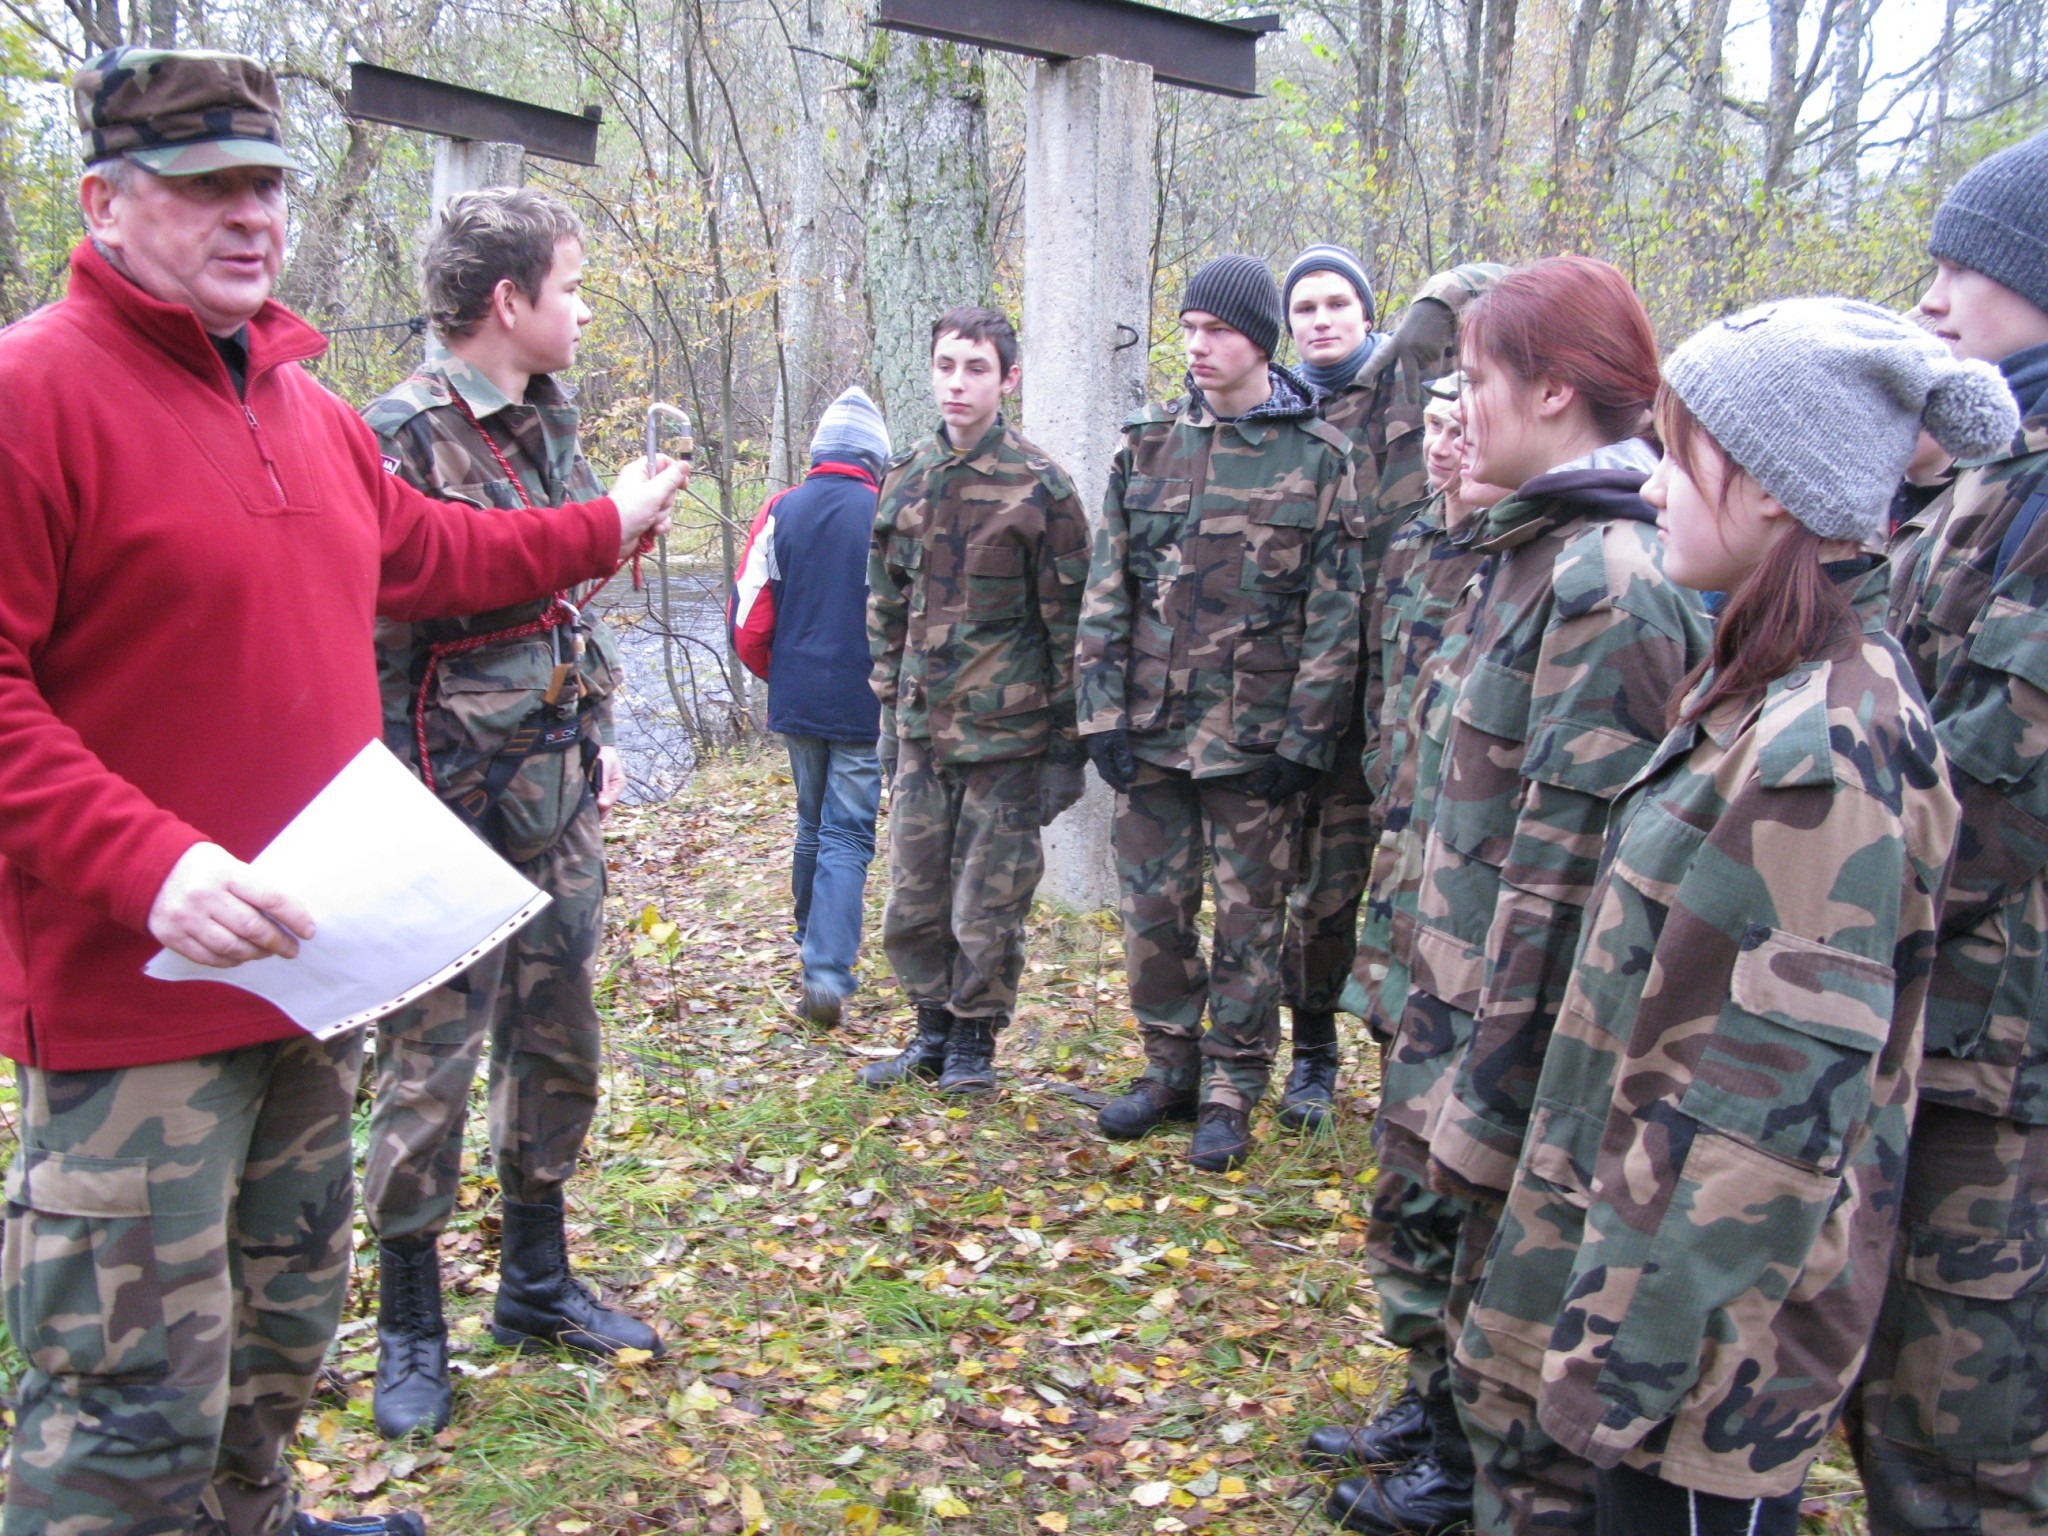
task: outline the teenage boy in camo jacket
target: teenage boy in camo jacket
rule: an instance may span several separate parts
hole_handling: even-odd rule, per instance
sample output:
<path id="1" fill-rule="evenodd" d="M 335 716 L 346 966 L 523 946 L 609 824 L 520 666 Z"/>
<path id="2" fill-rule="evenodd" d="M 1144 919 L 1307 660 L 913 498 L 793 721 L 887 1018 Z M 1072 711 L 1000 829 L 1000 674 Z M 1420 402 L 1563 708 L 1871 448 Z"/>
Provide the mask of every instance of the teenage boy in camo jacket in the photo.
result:
<path id="1" fill-rule="evenodd" d="M 1947 491 L 1898 530 L 1890 619 L 1930 703 L 1963 810 L 1963 829 L 1948 885 L 1928 1003 L 1925 1052 L 1894 1277 L 1855 1408 L 1873 1529 L 1894 1532 L 2048 1531 L 2048 1103 L 2048 519 L 2048 174 L 2048 133 L 1993 155 L 1964 177 L 1937 211 L 1929 247 L 1939 269 L 1919 308 L 1956 355 L 1997 364 L 2021 409 L 2022 428 L 2005 454 L 1962 470 Z"/>
<path id="2" fill-rule="evenodd" d="M 1190 368 L 1187 396 L 1133 416 L 1111 472 L 1082 621 L 1079 656 L 1081 725 L 1100 774 L 1120 795 L 1114 832 L 1131 997 L 1149 1063 L 1145 1074 L 1098 1116 L 1105 1135 L 1136 1139 L 1169 1120 L 1199 1120 L 1189 1154 L 1197 1168 L 1231 1169 L 1249 1156 L 1248 1115 L 1266 1089 L 1278 1041 L 1283 932 L 1305 793 L 1331 765 L 1352 706 L 1359 644 L 1364 522 L 1347 438 L 1316 416 L 1307 387 L 1270 359 L 1280 331 L 1280 297 L 1263 261 L 1228 255 L 1207 263 L 1188 284 L 1180 317 Z M 1196 929 L 1205 861 L 1214 869 L 1216 916 L 1212 966 L 1202 966 Z"/>
<path id="3" fill-rule="evenodd" d="M 899 1056 L 863 1069 L 862 1082 L 877 1088 L 912 1077 L 934 1078 L 944 1094 L 977 1095 L 994 1091 L 996 1038 L 1012 1017 L 1024 956 L 1024 925 L 1044 866 L 1039 830 L 1080 797 L 1086 759 L 1075 732 L 1073 644 L 1088 560 L 1088 525 L 1066 472 L 1006 422 L 999 407 L 1020 383 L 1015 330 L 994 310 L 967 306 L 945 313 L 933 326 L 932 373 L 940 430 L 893 464 L 883 484 L 872 541 L 868 627 L 874 691 L 881 702 L 883 774 L 893 779 L 889 901 L 884 918 L 884 949 L 916 1013 L 916 1035 Z"/>
<path id="4" fill-rule="evenodd" d="M 1328 244 L 1308 247 L 1290 265 L 1283 290 L 1283 308 L 1320 414 L 1350 439 L 1367 526 L 1363 566 L 1367 621 L 1352 717 L 1329 772 L 1310 799 L 1299 857 L 1303 876 L 1289 902 L 1284 968 L 1285 997 L 1291 1017 L 1291 1069 L 1283 1087 L 1279 1119 L 1292 1128 L 1316 1129 L 1333 1111 L 1339 1051 L 1336 1014 L 1355 950 L 1357 914 L 1377 838 L 1377 813 L 1361 774 L 1361 758 L 1382 689 L 1371 620 L 1382 552 L 1395 527 L 1430 495 L 1423 462 L 1423 383 L 1449 368 L 1459 309 L 1506 269 L 1486 263 L 1462 266 L 1430 280 L 1390 335 L 1373 331 L 1373 290 L 1360 261 L 1346 249 Z"/>

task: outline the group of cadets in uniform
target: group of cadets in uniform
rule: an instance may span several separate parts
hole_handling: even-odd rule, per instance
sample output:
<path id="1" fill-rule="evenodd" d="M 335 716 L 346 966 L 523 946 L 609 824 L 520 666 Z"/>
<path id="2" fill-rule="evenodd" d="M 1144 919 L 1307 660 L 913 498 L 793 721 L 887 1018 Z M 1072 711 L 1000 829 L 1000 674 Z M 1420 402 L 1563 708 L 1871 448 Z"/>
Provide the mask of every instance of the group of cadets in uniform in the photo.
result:
<path id="1" fill-rule="evenodd" d="M 1016 997 L 1044 827 L 1079 799 L 1087 761 L 1111 788 L 1129 992 L 1147 1067 L 1098 1117 L 1115 1139 L 1191 1121 L 1195 1167 L 1241 1166 L 1289 1010 L 1293 1053 L 1278 1118 L 1312 1130 L 1335 1114 L 1339 1007 L 1361 1016 L 1383 1059 L 1368 1255 L 1387 1336 L 1410 1353 L 1402 1391 L 1371 1422 L 1318 1429 L 1303 1455 L 1335 1476 L 1328 1517 L 1359 1532 L 1794 1532 L 1803 1480 L 1827 1433 L 1846 1421 L 1878 1532 L 2048 1531 L 2048 529 L 2048 134 L 1976 167 L 1937 212 L 1920 325 L 1846 299 L 1779 300 L 1710 325 L 1659 364 L 1647 314 L 1618 271 L 1579 256 L 1437 276 L 1383 334 L 1361 263 L 1334 245 L 1304 250 L 1280 287 L 1256 258 L 1216 258 L 1183 294 L 1186 393 L 1127 421 L 1093 539 L 1068 475 L 1002 416 L 1020 381 L 1015 331 L 990 309 L 950 310 L 931 332 L 938 431 L 888 466 L 872 525 L 867 632 L 893 819 L 884 948 L 916 1015 L 914 1037 L 862 1081 L 987 1095 Z M 444 1426 L 451 1404 L 435 1242 L 453 1207 L 469 1083 L 484 1053 L 504 1231 L 492 1332 L 506 1344 L 661 1353 L 655 1330 L 600 1301 L 569 1272 L 561 1198 L 592 1116 L 601 1050 L 592 987 L 605 875 L 598 820 L 622 788 L 610 727 L 617 651 L 583 613 L 592 561 L 571 552 L 535 566 L 585 582 L 464 618 L 395 598 L 375 637 L 388 744 L 554 903 L 508 947 L 380 1027 L 365 1195 L 381 1261 L 376 1421 L 387 1435 Z M 513 513 L 596 499 L 563 387 L 583 324 L 581 226 L 557 198 L 500 189 L 452 205 L 425 262 L 434 340 L 419 371 L 365 411 L 388 473 L 430 498 Z M 194 1504 L 238 1530 L 237 1499 L 273 1525 L 291 1506 L 275 1463 L 319 1349 L 269 1373 L 290 1408 L 235 1463 L 117 1488 L 57 1382 L 98 1380 L 28 1281 L 65 1261 L 64 1214 L 107 1181 L 69 1141 L 80 1114 L 40 1063 L 26 1072 L 25 1159 L 9 1183 L 8 1324 L 30 1353 L 5 1526 Z M 236 107 L 232 166 L 275 165 L 275 86 L 248 60 L 140 54 L 90 73 L 79 94 L 101 199 L 120 194 L 106 128 L 215 97 Z M 630 543 L 673 477 L 614 490 Z M 298 1530 L 421 1531 L 404 1513 L 337 1525 L 293 1514 Z M 245 393 L 248 341 L 220 333 L 211 345 Z M 311 1064 L 330 1112 L 353 1058 Z M 1216 911 L 1208 957 L 1195 926 L 1207 877 Z M 194 1423 L 236 1422 L 195 1384 Z M 1286 324 L 1302 367 L 1273 361 Z M 464 589 L 508 596 L 532 576 Z"/>

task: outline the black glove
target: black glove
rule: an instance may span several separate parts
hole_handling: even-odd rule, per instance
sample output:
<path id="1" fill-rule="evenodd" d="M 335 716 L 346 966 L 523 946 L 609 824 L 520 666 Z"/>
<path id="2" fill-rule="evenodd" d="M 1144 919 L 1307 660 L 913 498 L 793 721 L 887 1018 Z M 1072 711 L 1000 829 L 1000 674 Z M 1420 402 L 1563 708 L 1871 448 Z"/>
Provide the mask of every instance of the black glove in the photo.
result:
<path id="1" fill-rule="evenodd" d="M 1120 727 L 1110 731 L 1086 737 L 1088 754 L 1099 775 L 1110 788 L 1121 793 L 1128 793 L 1137 778 L 1138 764 L 1130 748 L 1128 730 Z"/>
<path id="2" fill-rule="evenodd" d="M 1080 767 L 1088 761 L 1089 754 L 1086 742 L 1077 736 L 1066 736 L 1055 733 L 1048 746 L 1046 756 L 1049 762 L 1058 767 Z"/>
<path id="3" fill-rule="evenodd" d="M 1265 759 L 1247 775 L 1247 789 L 1252 795 L 1276 803 L 1310 789 L 1321 776 L 1320 772 L 1275 753 Z"/>
<path id="4" fill-rule="evenodd" d="M 1085 788 L 1085 762 L 1061 763 L 1048 758 L 1040 769 L 1039 806 L 1039 826 L 1048 826 L 1060 815 L 1080 800 Z"/>
<path id="5" fill-rule="evenodd" d="M 1428 378 L 1452 366 L 1458 331 L 1458 318 L 1448 305 L 1439 299 L 1424 297 L 1411 302 L 1392 332 L 1391 350 L 1396 356 L 1409 358 Z"/>

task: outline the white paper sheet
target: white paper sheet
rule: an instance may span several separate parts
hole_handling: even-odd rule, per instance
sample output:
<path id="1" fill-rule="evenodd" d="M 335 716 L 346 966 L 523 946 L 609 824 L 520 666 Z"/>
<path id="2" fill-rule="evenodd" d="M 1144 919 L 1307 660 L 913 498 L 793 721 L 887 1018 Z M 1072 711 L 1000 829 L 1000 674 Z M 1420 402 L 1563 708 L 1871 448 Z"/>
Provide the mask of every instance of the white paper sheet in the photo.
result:
<path id="1" fill-rule="evenodd" d="M 462 971 L 537 914 L 551 900 L 480 840 L 379 742 L 373 740 L 252 862 L 252 867 L 308 908 L 318 930 L 293 959 L 269 956 L 225 970 L 196 964 L 165 949 L 146 964 L 144 973 L 158 979 L 223 981 L 267 999 L 318 1039 L 330 1038 L 387 1014 Z"/>

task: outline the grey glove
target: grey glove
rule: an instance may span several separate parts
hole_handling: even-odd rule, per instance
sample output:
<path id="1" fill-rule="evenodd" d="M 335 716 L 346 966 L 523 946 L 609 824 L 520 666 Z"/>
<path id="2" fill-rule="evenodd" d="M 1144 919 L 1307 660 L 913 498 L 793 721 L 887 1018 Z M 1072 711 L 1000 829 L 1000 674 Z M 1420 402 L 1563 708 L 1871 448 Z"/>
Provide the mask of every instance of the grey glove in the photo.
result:
<path id="1" fill-rule="evenodd" d="M 880 765 L 883 785 L 885 789 L 891 788 L 897 770 L 900 753 L 900 739 L 894 734 L 885 732 L 878 737 L 877 754 Z"/>
<path id="2" fill-rule="evenodd" d="M 1410 304 L 1392 333 L 1390 350 L 1394 355 L 1412 360 L 1425 377 L 1433 377 L 1447 370 L 1453 362 L 1459 321 L 1450 307 L 1439 299 L 1423 297 Z"/>
<path id="3" fill-rule="evenodd" d="M 1310 789 L 1321 776 L 1319 771 L 1275 753 L 1265 759 L 1246 776 L 1248 793 L 1275 803 Z"/>
<path id="4" fill-rule="evenodd" d="M 1039 785 L 1039 826 L 1048 826 L 1081 798 L 1085 787 L 1085 763 L 1061 763 L 1048 758 L 1041 766 Z"/>
<path id="5" fill-rule="evenodd" d="M 1090 759 L 1104 782 L 1118 793 L 1128 793 L 1135 783 L 1138 769 L 1137 761 L 1130 747 L 1127 729 L 1119 727 L 1107 732 L 1085 737 Z"/>

